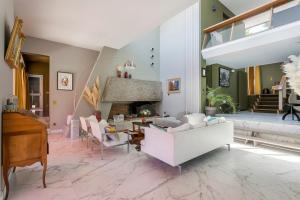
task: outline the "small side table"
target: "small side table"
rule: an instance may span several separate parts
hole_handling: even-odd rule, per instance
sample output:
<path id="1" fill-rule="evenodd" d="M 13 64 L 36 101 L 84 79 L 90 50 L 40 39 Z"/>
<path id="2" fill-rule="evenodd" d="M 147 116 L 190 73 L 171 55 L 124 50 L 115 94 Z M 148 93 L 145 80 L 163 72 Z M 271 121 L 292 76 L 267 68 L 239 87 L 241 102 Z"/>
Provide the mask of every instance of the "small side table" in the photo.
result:
<path id="1" fill-rule="evenodd" d="M 137 146 L 135 147 L 137 151 L 140 151 L 141 149 L 141 142 L 144 138 L 144 134 L 141 130 L 141 127 L 150 127 L 150 124 L 154 123 L 151 121 L 147 122 L 132 122 L 133 128 L 133 134 L 131 134 L 132 140 L 131 139 L 131 144 L 135 144 Z M 136 131 L 136 126 L 138 127 Z"/>

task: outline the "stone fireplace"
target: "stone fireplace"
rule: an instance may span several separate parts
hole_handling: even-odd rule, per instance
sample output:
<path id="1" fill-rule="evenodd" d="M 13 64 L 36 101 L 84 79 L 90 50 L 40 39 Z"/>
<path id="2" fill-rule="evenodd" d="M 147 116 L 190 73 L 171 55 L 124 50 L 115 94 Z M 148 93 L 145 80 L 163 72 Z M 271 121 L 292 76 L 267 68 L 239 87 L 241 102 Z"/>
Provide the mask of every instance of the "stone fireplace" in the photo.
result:
<path id="1" fill-rule="evenodd" d="M 143 117 L 143 115 L 151 116 L 155 116 L 159 113 L 157 108 L 158 106 L 158 102 L 160 102 L 162 97 L 162 86 L 161 82 L 157 81 L 147 81 L 141 80 L 120 78 L 114 77 L 108 78 L 103 92 L 102 102 L 111 104 L 111 108 L 109 112 L 108 118 L 112 120 L 113 115 L 124 114 L 125 118 Z"/>

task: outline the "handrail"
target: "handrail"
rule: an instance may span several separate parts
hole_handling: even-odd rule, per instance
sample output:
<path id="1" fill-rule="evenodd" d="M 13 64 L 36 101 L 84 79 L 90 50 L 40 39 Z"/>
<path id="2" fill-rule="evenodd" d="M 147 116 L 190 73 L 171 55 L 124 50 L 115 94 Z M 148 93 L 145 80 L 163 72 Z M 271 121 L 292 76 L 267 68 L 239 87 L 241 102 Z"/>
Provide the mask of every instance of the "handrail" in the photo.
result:
<path id="1" fill-rule="evenodd" d="M 279 84 L 280 85 L 272 86 L 273 95 L 274 93 L 275 95 L 276 89 L 278 92 L 278 105 L 279 111 L 282 111 L 283 109 L 284 102 L 284 98 L 286 98 L 286 76 L 283 75 Z"/>
<path id="2" fill-rule="evenodd" d="M 245 12 L 237 16 L 235 16 L 229 19 L 214 25 L 207 28 L 202 31 L 205 33 L 210 33 L 214 31 L 218 30 L 232 24 L 246 19 L 256 15 L 260 14 L 264 12 L 282 5 L 290 1 L 291 0 L 273 0 L 272 2 L 268 3 L 253 9 Z"/>

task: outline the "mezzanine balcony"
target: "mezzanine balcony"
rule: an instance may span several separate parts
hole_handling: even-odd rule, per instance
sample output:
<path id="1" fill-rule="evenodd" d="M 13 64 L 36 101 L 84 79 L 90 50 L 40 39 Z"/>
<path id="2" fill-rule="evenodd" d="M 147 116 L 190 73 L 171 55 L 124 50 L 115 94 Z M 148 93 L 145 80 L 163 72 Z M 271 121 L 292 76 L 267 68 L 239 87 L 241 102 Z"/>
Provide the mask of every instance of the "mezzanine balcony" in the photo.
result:
<path id="1" fill-rule="evenodd" d="M 251 66 L 280 62 L 287 59 L 288 56 L 294 54 L 298 55 L 300 52 L 300 0 L 295 0 L 291 1 L 287 0 L 274 0 L 274 1 L 229 19 L 220 23 L 207 28 L 204 31 L 204 39 L 202 49 L 202 55 L 208 65 L 215 64 L 219 64 L 235 68 L 241 68 Z"/>

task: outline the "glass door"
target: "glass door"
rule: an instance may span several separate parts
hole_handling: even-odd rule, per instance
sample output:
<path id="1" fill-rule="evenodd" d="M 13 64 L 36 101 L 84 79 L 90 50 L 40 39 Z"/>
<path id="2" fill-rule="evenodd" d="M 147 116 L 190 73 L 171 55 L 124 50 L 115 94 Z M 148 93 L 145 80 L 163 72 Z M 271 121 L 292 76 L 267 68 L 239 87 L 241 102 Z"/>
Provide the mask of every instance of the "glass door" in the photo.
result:
<path id="1" fill-rule="evenodd" d="M 34 113 L 34 114 L 41 115 L 43 114 L 43 75 L 35 75 L 29 74 L 28 77 L 29 91 L 28 89 L 29 97 L 29 101 L 30 111 Z"/>

